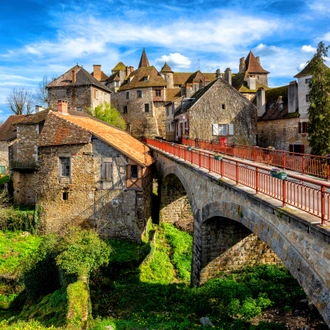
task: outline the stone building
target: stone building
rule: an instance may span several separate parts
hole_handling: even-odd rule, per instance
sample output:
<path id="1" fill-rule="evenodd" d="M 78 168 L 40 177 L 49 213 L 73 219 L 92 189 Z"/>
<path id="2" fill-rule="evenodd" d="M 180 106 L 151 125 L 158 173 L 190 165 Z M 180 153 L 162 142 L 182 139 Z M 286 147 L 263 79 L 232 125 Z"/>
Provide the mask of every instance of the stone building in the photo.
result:
<path id="1" fill-rule="evenodd" d="M 194 94 L 190 98 L 185 100 L 175 113 L 174 117 L 176 124 L 176 140 L 180 140 L 181 136 L 186 136 L 192 139 L 213 140 L 221 141 L 227 144 L 238 144 L 255 145 L 256 141 L 257 119 L 257 108 L 245 97 L 240 93 L 224 79 L 220 77 L 205 87 Z"/>
<path id="2" fill-rule="evenodd" d="M 239 67 L 239 73 L 231 75 L 231 71 L 228 67 L 225 72 L 225 75 L 229 77 L 232 76 L 232 85 L 243 95 L 250 100 L 254 98 L 258 89 L 261 88 L 268 89 L 268 76 L 269 72 L 264 69 L 261 65 L 260 61 L 260 57 L 255 57 L 251 50 L 246 59 L 243 56 L 240 60 Z"/>
<path id="3" fill-rule="evenodd" d="M 309 143 L 307 130 L 309 118 L 308 113 L 308 109 L 310 104 L 309 97 L 309 82 L 312 77 L 310 63 L 306 67 L 293 77 L 298 78 L 298 82 L 294 81 L 287 86 L 271 89 L 266 91 L 262 89 L 258 90 L 257 96 L 255 101 L 258 108 L 258 145 L 262 147 L 274 146 L 277 149 L 300 153 L 310 153 L 311 149 Z"/>
<path id="4" fill-rule="evenodd" d="M 12 154 L 16 152 L 16 129 L 15 124 L 21 120 L 26 116 L 24 115 L 13 115 L 8 117 L 8 118 L 0 127 L 0 175 L 4 174 L 9 173 L 9 153 L 11 152 Z"/>
<path id="5" fill-rule="evenodd" d="M 69 114 L 66 101 L 59 101 L 58 111 L 45 110 L 33 115 L 28 116 L 17 125 L 17 137 L 25 143 L 19 146 L 17 156 L 18 165 L 13 167 L 14 201 L 19 204 L 33 204 L 41 211 L 40 222 L 40 230 L 45 233 L 52 232 L 61 232 L 69 225 L 81 225 L 96 229 L 104 237 L 120 238 L 139 241 L 151 211 L 152 166 L 153 160 L 149 153 L 148 147 L 132 137 L 127 133 L 83 113 Z"/>
<path id="6" fill-rule="evenodd" d="M 48 95 L 48 106 L 52 109 L 57 109 L 57 100 L 66 100 L 68 103 L 68 107 L 69 111 L 75 110 L 78 111 L 87 111 L 87 108 L 94 108 L 99 105 L 105 103 L 103 102 L 111 103 L 111 91 L 105 86 L 105 82 L 108 77 L 101 69 L 101 65 L 94 65 L 94 69 L 92 74 L 88 73 L 84 68 L 76 64 L 75 66 L 59 77 L 47 85 Z"/>
<path id="7" fill-rule="evenodd" d="M 189 97 L 199 89 L 202 88 L 215 79 L 216 73 L 203 73 L 199 71 L 194 73 L 184 72 L 173 72 L 166 62 L 159 73 L 154 66 L 150 66 L 146 52 L 143 50 L 139 64 L 138 69 L 134 70 L 133 66 L 126 66 L 120 61 L 112 71 L 112 74 L 105 83 L 113 93 L 112 96 L 112 102 L 121 113 L 127 122 L 131 135 L 138 137 L 142 135 L 149 136 L 157 136 L 166 137 L 168 132 L 173 126 L 173 116 L 169 120 L 165 114 L 180 104 L 182 97 Z"/>

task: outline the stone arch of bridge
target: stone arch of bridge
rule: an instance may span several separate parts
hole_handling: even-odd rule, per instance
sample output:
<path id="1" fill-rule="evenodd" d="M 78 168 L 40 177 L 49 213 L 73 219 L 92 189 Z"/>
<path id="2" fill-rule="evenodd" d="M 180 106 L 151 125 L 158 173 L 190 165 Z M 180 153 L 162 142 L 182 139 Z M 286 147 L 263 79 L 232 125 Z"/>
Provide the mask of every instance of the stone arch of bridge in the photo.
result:
<path id="1" fill-rule="evenodd" d="M 310 265 L 308 261 L 299 251 L 304 248 L 304 243 L 297 241 L 294 245 L 289 237 L 294 233 L 283 231 L 283 228 L 276 226 L 255 212 L 247 206 L 232 202 L 222 201 L 209 203 L 204 205 L 198 217 L 195 218 L 194 228 L 198 229 L 198 233 L 194 231 L 194 255 L 192 275 L 192 280 L 193 284 L 198 285 L 203 281 L 208 280 L 207 275 L 203 274 L 203 269 L 207 263 L 203 254 L 205 247 L 203 247 L 203 234 L 205 235 L 205 226 L 217 222 L 218 228 L 224 225 L 230 224 L 232 229 L 231 233 L 238 229 L 238 235 L 237 240 L 240 245 L 251 238 L 251 234 L 262 242 L 258 245 L 258 249 L 264 248 L 269 255 L 267 257 L 274 258 L 265 247 L 270 248 L 276 255 L 279 260 L 271 260 L 275 262 L 281 261 L 296 279 L 307 295 L 326 320 L 327 316 L 325 314 L 326 305 L 319 302 L 318 295 L 324 295 L 323 300 L 330 299 L 330 293 L 324 290 L 325 285 L 319 275 Z M 255 238 L 249 242 L 250 247 L 255 247 Z M 255 218 L 253 222 L 248 219 L 252 216 Z M 241 234 L 242 241 L 238 241 Z M 243 227 L 245 227 L 245 235 L 244 231 Z"/>

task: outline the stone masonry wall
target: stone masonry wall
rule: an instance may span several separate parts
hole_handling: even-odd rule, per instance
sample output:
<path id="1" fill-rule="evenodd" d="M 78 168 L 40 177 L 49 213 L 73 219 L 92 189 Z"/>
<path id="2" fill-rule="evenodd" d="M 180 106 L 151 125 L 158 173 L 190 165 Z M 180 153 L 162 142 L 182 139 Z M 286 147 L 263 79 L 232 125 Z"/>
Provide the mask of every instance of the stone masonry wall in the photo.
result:
<path id="1" fill-rule="evenodd" d="M 14 159 L 14 161 L 18 159 L 22 162 L 32 163 L 38 161 L 38 149 L 37 145 L 39 137 L 39 124 L 34 124 L 30 125 L 17 125 L 17 134 L 18 138 L 17 147 L 17 159 Z"/>
<path id="2" fill-rule="evenodd" d="M 195 105 L 193 105 L 189 111 L 189 124 L 190 126 L 189 137 L 193 139 L 197 138 L 205 140 L 210 140 L 220 137 L 213 135 L 212 124 L 228 124 L 230 123 L 234 125 L 234 134 L 227 136 L 228 140 L 228 144 L 240 144 L 255 145 L 257 129 L 257 108 L 230 85 L 222 79 L 218 79 L 215 83 Z"/>
<path id="3" fill-rule="evenodd" d="M 304 145 L 305 149 L 305 153 L 310 153 L 310 149 L 308 139 L 308 134 L 304 133 L 298 133 L 298 124 L 301 120 L 301 118 L 290 118 L 292 119 L 278 120 L 262 121 L 258 121 L 257 127 L 258 129 L 258 146 L 266 148 L 269 146 L 273 146 L 276 149 L 289 151 L 289 144 L 300 144 Z"/>

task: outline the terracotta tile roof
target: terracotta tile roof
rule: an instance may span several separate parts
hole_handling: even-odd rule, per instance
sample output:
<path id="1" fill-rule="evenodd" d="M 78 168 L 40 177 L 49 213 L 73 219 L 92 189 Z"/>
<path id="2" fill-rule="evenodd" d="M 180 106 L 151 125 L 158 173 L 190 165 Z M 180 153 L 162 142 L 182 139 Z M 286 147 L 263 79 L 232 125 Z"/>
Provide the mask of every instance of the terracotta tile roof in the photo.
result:
<path id="1" fill-rule="evenodd" d="M 71 87 L 79 86 L 83 86 L 90 85 L 95 86 L 105 91 L 110 92 L 110 91 L 104 84 L 100 82 L 96 79 L 82 67 L 81 68 L 78 64 L 65 73 L 47 85 L 47 88 L 62 87 L 73 86 Z M 76 80 L 74 83 L 72 80 L 72 73 L 73 69 L 76 73 Z"/>
<path id="2" fill-rule="evenodd" d="M 91 137 L 94 136 L 98 138 L 107 144 L 142 166 L 148 166 L 152 164 L 153 160 L 149 153 L 150 149 L 145 145 L 130 135 L 126 132 L 105 123 L 94 118 L 85 116 L 66 115 L 56 112 L 50 112 L 40 137 L 39 146 L 48 146 L 56 144 L 77 144 L 90 142 Z"/>
<path id="3" fill-rule="evenodd" d="M 232 86 L 241 93 L 256 93 L 256 92 L 259 88 L 263 88 L 266 90 L 270 89 L 269 88 L 269 87 L 256 82 L 256 89 L 249 89 L 247 85 L 247 82 L 244 81 L 245 75 L 244 71 L 243 73 L 239 73 L 235 74 L 232 75 Z"/>
<path id="4" fill-rule="evenodd" d="M 48 114 L 50 110 L 48 108 L 37 113 L 26 115 L 24 119 L 19 122 L 20 125 L 28 125 L 37 124 L 42 122 L 45 121 Z"/>
<path id="5" fill-rule="evenodd" d="M 188 82 L 193 82 L 198 72 L 200 72 L 204 77 L 205 81 L 210 82 L 211 82 L 216 79 L 216 73 L 202 73 L 199 71 L 193 73 L 189 72 L 174 72 L 173 76 L 174 84 L 175 85 L 179 86 L 180 85 L 184 85 Z"/>
<path id="6" fill-rule="evenodd" d="M 259 62 L 252 52 L 253 51 L 250 51 L 245 61 L 245 71 L 251 73 L 269 73 L 268 71 L 264 70 Z"/>
<path id="7" fill-rule="evenodd" d="M 8 117 L 8 118 L 0 127 L 0 141 L 8 141 L 12 140 L 16 138 L 16 129 L 15 124 L 19 122 L 25 118 L 27 116 L 25 115 L 12 115 Z"/>
<path id="8" fill-rule="evenodd" d="M 142 67 L 132 72 L 128 77 L 130 81 L 125 83 L 121 86 L 119 90 L 121 91 L 126 90 L 137 88 L 152 87 L 163 87 L 167 86 L 165 81 L 160 75 L 154 66 L 149 66 L 147 67 Z M 146 79 L 145 81 L 144 77 L 148 77 L 147 81 Z"/>
<path id="9" fill-rule="evenodd" d="M 161 72 L 164 73 L 173 73 L 173 72 L 169 65 L 165 62 L 162 68 L 161 67 Z"/>
<path id="10" fill-rule="evenodd" d="M 141 57 L 138 68 L 147 67 L 149 67 L 150 66 L 146 53 L 145 49 L 143 49 Z"/>

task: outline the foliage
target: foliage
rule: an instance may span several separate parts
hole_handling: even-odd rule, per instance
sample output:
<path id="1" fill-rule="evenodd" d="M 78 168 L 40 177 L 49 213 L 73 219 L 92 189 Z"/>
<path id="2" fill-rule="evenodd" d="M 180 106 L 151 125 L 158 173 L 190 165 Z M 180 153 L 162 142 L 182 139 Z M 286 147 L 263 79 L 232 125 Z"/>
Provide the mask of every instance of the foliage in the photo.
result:
<path id="1" fill-rule="evenodd" d="M 309 64 L 310 65 L 312 77 L 309 83 L 309 93 L 310 105 L 308 110 L 309 116 L 309 121 L 308 130 L 310 145 L 312 149 L 311 153 L 317 155 L 326 156 L 330 151 L 330 70 L 324 63 L 324 59 L 327 55 L 329 46 L 325 46 L 323 42 L 319 42 L 317 50 Z"/>
<path id="2" fill-rule="evenodd" d="M 111 105 L 109 103 L 105 102 L 104 104 L 96 106 L 94 110 L 90 109 L 89 108 L 89 113 L 96 117 L 97 118 L 110 124 L 121 129 L 125 130 L 126 128 L 126 123 L 124 119 L 121 116 L 119 111 Z"/>
<path id="3" fill-rule="evenodd" d="M 0 177 L 0 185 L 1 185 L 10 181 L 10 177 L 8 175 L 4 175 L 6 176 Z"/>
<path id="4" fill-rule="evenodd" d="M 165 236 L 167 241 L 171 247 L 172 252 L 170 255 L 171 260 L 177 272 L 178 277 L 182 280 L 188 283 L 190 281 L 190 277 L 192 254 L 192 236 L 188 233 L 179 230 L 173 226 L 168 224 L 162 224 L 165 231 Z"/>
<path id="5" fill-rule="evenodd" d="M 29 114 L 33 113 L 34 98 L 33 93 L 29 91 L 22 87 L 18 88 L 14 88 L 11 92 L 7 97 L 7 103 L 12 112 L 16 115 Z"/>
<path id="6" fill-rule="evenodd" d="M 60 252 L 56 258 L 56 264 L 68 275 L 89 275 L 91 271 L 96 269 L 102 265 L 108 262 L 111 250 L 111 248 L 103 241 L 98 236 L 96 232 L 74 228 L 69 232 L 60 240 L 58 248 Z"/>

